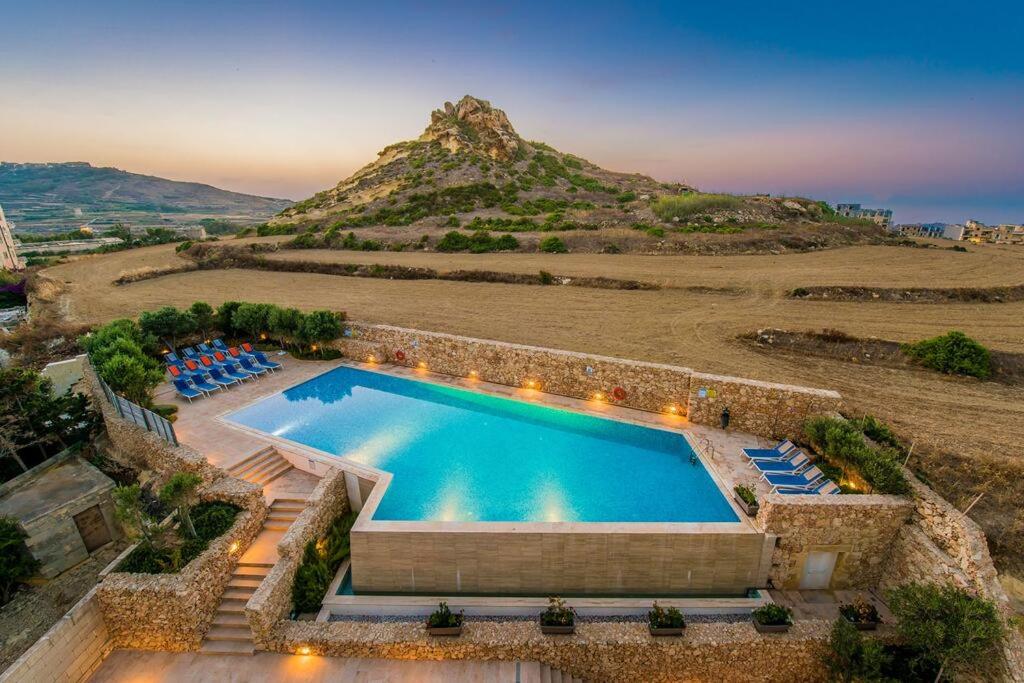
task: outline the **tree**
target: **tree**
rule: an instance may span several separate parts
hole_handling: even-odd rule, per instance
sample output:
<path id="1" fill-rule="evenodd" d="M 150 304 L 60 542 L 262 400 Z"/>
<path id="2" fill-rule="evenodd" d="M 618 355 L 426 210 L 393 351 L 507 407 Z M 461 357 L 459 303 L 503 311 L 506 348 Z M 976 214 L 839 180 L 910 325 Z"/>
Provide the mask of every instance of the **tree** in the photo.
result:
<path id="1" fill-rule="evenodd" d="M 151 334 L 164 340 L 170 350 L 175 350 L 177 346 L 177 341 L 179 337 L 195 332 L 197 326 L 196 319 L 190 312 L 180 311 L 172 306 L 167 306 L 154 311 L 145 311 L 139 317 L 139 325 L 143 333 Z"/>
<path id="2" fill-rule="evenodd" d="M 154 388 L 163 381 L 163 374 L 157 369 L 147 364 L 146 358 L 118 353 L 107 360 L 98 370 L 111 389 L 133 402 L 144 407 L 149 406 L 152 402 L 151 393 Z"/>
<path id="3" fill-rule="evenodd" d="M 903 351 L 920 362 L 924 366 L 949 374 L 962 374 L 984 379 L 990 376 L 992 369 L 991 353 L 978 342 L 959 331 L 951 331 L 946 334 L 902 346 Z"/>
<path id="4" fill-rule="evenodd" d="M 940 681 L 945 674 L 977 672 L 993 660 L 992 655 L 1001 643 L 1004 634 L 1002 621 L 994 604 L 990 601 L 975 597 L 962 589 L 947 585 L 915 583 L 893 589 L 888 594 L 888 605 L 897 619 L 897 629 L 910 646 L 920 653 L 921 657 L 938 663 L 938 672 L 934 681 Z"/>
<path id="5" fill-rule="evenodd" d="M 321 355 L 323 344 L 338 338 L 342 331 L 342 316 L 335 312 L 322 310 L 310 312 L 303 320 L 300 332 L 300 337 L 309 343 L 321 345 Z"/>
<path id="6" fill-rule="evenodd" d="M 274 307 L 268 304 L 256 304 L 246 303 L 239 306 L 232 316 L 232 322 L 236 331 L 244 333 L 254 339 L 258 338 L 269 329 L 269 318 L 271 311 Z"/>
<path id="7" fill-rule="evenodd" d="M 17 520 L 11 517 L 0 517 L 0 605 L 6 604 L 13 596 L 14 592 L 18 585 L 35 573 L 40 563 L 30 553 L 25 542 L 28 536 L 21 527 Z"/>
<path id="8" fill-rule="evenodd" d="M 840 617 L 834 624 L 830 635 L 829 648 L 823 655 L 822 660 L 829 673 L 831 680 L 846 683 L 857 681 L 879 681 L 883 679 L 882 671 L 889 658 L 881 644 L 876 639 L 864 638 L 854 625 L 845 618 Z"/>
<path id="9" fill-rule="evenodd" d="M 268 326 L 272 334 L 277 337 L 282 347 L 295 342 L 300 332 L 304 316 L 302 312 L 295 308 L 288 308 L 274 307 L 271 311 L 268 318 Z"/>
<path id="10" fill-rule="evenodd" d="M 204 339 L 208 339 L 214 326 L 215 314 L 213 309 L 208 303 L 200 301 L 195 301 L 188 310 L 195 321 L 196 327 Z"/>
<path id="11" fill-rule="evenodd" d="M 112 495 L 115 506 L 115 513 L 127 536 L 132 540 L 142 541 L 147 544 L 152 544 L 158 528 L 158 524 L 149 518 L 145 511 L 139 484 L 134 484 L 127 486 L 116 486 Z"/>
<path id="12" fill-rule="evenodd" d="M 166 485 L 161 489 L 159 498 L 165 503 L 177 509 L 179 522 L 187 535 L 192 538 L 196 538 L 196 533 L 189 510 L 198 502 L 197 488 L 203 482 L 199 475 L 189 472 L 178 472 L 172 476 Z"/>
<path id="13" fill-rule="evenodd" d="M 230 337 L 237 333 L 233 321 L 234 314 L 242 304 L 236 301 L 227 301 L 218 306 L 217 311 L 217 322 L 220 330 Z"/>

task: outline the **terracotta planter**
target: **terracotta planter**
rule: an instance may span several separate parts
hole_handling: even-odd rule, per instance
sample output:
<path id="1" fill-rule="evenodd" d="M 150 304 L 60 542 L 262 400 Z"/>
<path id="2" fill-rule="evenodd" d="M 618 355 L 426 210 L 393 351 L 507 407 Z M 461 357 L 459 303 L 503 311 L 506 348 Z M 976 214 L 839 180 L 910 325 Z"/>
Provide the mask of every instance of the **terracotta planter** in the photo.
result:
<path id="1" fill-rule="evenodd" d="M 759 508 L 759 503 L 755 501 L 753 504 L 749 504 L 739 496 L 739 494 L 734 491 L 734 499 L 738 505 L 748 516 L 753 517 L 757 515 Z"/>
<path id="2" fill-rule="evenodd" d="M 464 627 L 461 624 L 460 626 L 450 627 L 428 627 L 426 628 L 428 635 L 437 636 L 446 636 L 451 637 L 460 636 Z"/>
<path id="3" fill-rule="evenodd" d="M 549 635 L 568 635 L 574 633 L 575 625 L 569 625 L 565 626 L 559 625 L 547 625 L 541 624 L 541 633 Z"/>
<path id="4" fill-rule="evenodd" d="M 654 627 L 649 625 L 649 631 L 651 635 L 656 637 L 667 636 L 681 636 L 685 629 L 685 625 L 681 627 Z"/>
<path id="5" fill-rule="evenodd" d="M 793 624 L 764 625 L 760 623 L 755 619 L 751 618 L 755 629 L 760 633 L 784 633 L 789 631 L 792 625 Z"/>

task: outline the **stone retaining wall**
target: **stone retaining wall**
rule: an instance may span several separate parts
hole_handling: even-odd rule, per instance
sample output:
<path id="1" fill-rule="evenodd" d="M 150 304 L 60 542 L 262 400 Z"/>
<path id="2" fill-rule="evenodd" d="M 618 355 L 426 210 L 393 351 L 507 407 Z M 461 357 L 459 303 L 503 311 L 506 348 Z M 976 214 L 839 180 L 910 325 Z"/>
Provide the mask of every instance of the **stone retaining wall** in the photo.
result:
<path id="1" fill-rule="evenodd" d="M 49 681 L 62 681 L 76 683 L 87 680 L 114 647 L 95 597 L 96 591 L 95 587 L 84 596 L 29 649 L 0 675 L 0 683 L 37 683 Z"/>
<path id="2" fill-rule="evenodd" d="M 481 380 L 520 388 L 532 380 L 541 391 L 587 400 L 599 392 L 615 403 L 637 409 L 660 412 L 674 406 L 682 412 L 688 412 L 691 422 L 718 425 L 722 407 L 729 406 L 735 428 L 770 438 L 795 435 L 804 419 L 810 415 L 837 412 L 842 399 L 836 392 L 699 373 L 684 367 L 638 361 L 388 326 L 353 322 L 347 324 L 347 335 L 333 344 L 349 357 L 363 362 L 373 355 L 374 359 L 417 368 L 421 362 L 432 372 L 465 377 L 474 371 Z M 616 399 L 613 392 L 618 387 L 626 393 L 622 399 Z"/>
<path id="3" fill-rule="evenodd" d="M 756 523 L 764 532 L 779 536 L 773 556 L 770 577 L 776 588 L 794 589 L 800 586 L 806 559 L 811 551 L 838 552 L 838 557 L 832 576 L 830 589 L 873 589 L 879 583 L 885 562 L 898 535 L 910 516 L 914 504 L 905 497 L 882 495 L 799 496 L 773 494 L 763 497 Z"/>
<path id="4" fill-rule="evenodd" d="M 319 538 L 325 533 L 333 519 L 349 511 L 344 470 L 330 468 L 307 499 L 305 508 L 291 525 L 277 545 L 279 559 L 246 604 L 246 616 L 258 648 L 280 652 L 280 626 L 288 623 L 287 617 L 291 610 L 292 600 L 291 591 L 296 571 L 301 563 L 304 546 L 311 540 Z"/>
<path id="5" fill-rule="evenodd" d="M 267 512 L 259 487 L 225 476 L 201 493 L 202 500 L 223 500 L 243 507 L 230 530 L 211 542 L 207 549 L 176 574 L 140 574 L 112 571 L 106 574 L 97 588 L 97 599 L 115 647 L 176 651 L 197 651 L 210 624 L 235 565 L 261 529 Z"/>
<path id="6" fill-rule="evenodd" d="M 311 622 L 287 622 L 279 629 L 282 638 L 277 652 L 305 652 L 333 656 L 433 660 L 517 660 L 542 662 L 574 676 L 604 683 L 664 683 L 688 680 L 741 681 L 822 681 L 826 679 L 819 657 L 831 627 L 829 622 L 800 620 L 788 634 L 765 636 L 757 633 L 749 622 L 689 624 L 682 638 L 652 638 L 643 623 L 588 622 L 580 623 L 574 636 L 544 636 L 533 621 L 468 622 L 459 638 L 428 637 L 421 623 Z"/>

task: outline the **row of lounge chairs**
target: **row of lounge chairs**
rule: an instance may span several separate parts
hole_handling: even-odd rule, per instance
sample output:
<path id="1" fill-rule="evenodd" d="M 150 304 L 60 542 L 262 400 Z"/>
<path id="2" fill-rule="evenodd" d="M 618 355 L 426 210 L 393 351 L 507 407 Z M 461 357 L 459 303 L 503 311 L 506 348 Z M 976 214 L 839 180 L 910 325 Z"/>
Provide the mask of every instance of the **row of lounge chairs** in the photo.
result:
<path id="1" fill-rule="evenodd" d="M 801 494 L 837 494 L 842 491 L 837 484 L 826 477 L 819 468 L 813 465 L 807 455 L 789 439 L 782 441 L 773 448 L 765 449 L 742 449 L 751 466 L 761 472 L 761 478 L 772 486 L 772 493 L 800 495 Z"/>
<path id="2" fill-rule="evenodd" d="M 195 398 L 208 397 L 215 391 L 223 390 L 232 385 L 256 378 L 281 368 L 281 364 L 270 360 L 267 356 L 246 342 L 237 347 L 229 347 L 220 339 L 214 339 L 211 346 L 204 343 L 181 350 L 181 355 L 171 352 L 164 355 L 167 371 L 178 394 L 190 402 Z"/>

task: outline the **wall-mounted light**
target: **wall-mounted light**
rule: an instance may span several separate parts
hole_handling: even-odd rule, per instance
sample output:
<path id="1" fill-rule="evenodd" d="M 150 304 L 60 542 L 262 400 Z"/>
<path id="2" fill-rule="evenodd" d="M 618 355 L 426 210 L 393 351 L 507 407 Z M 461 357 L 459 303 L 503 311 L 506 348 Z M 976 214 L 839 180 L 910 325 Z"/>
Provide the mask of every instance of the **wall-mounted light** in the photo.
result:
<path id="1" fill-rule="evenodd" d="M 298 655 L 307 656 L 311 654 L 311 648 L 307 646 L 301 646 L 297 648 L 296 652 Z"/>
<path id="2" fill-rule="evenodd" d="M 240 546 L 239 542 L 237 540 L 233 542 L 232 542 L 229 547 L 229 554 L 233 554 L 235 553 L 239 550 Z"/>
<path id="3" fill-rule="evenodd" d="M 367 362 L 373 364 L 371 363 L 376 363 L 377 361 L 376 357 L 373 355 L 369 355 L 367 358 Z"/>
<path id="4" fill-rule="evenodd" d="M 472 379 L 477 379 L 479 375 L 477 371 L 475 370 L 470 370 L 468 374 L 468 377 Z"/>
<path id="5" fill-rule="evenodd" d="M 603 392 L 597 392 L 592 395 L 592 400 L 596 401 L 601 402 L 605 401 L 607 397 Z"/>
<path id="6" fill-rule="evenodd" d="M 422 370 L 426 370 L 427 366 L 426 362 L 422 361 L 418 362 L 417 367 Z"/>

